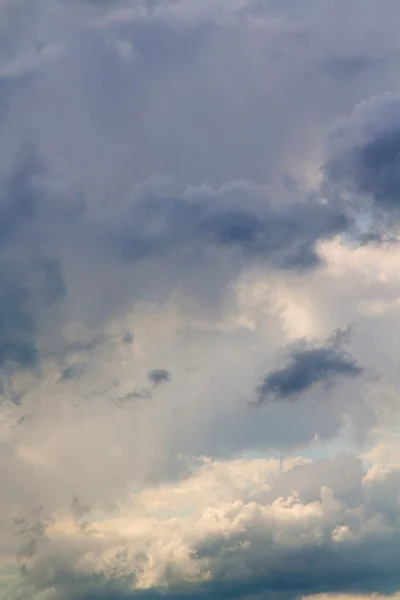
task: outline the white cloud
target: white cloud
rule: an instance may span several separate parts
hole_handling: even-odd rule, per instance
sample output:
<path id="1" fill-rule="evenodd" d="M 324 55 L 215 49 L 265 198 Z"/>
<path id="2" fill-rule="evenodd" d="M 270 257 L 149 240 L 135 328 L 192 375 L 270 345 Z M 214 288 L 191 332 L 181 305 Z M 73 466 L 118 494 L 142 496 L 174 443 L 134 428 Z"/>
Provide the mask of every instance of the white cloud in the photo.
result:
<path id="1" fill-rule="evenodd" d="M 188 591 L 192 587 L 193 593 L 202 593 L 202 587 L 212 580 L 227 594 L 236 586 L 242 589 L 242 594 L 250 593 L 254 583 L 260 593 L 282 592 L 290 596 L 293 579 L 301 577 L 298 592 L 318 592 L 324 584 L 314 570 L 303 568 L 312 555 L 315 567 L 325 572 L 329 586 L 340 590 L 339 578 L 344 575 L 346 557 L 355 553 L 359 554 L 358 562 L 363 569 L 372 569 L 374 578 L 386 576 L 385 562 L 371 560 L 372 545 L 377 544 L 386 560 L 395 562 L 398 530 L 390 510 L 396 509 L 396 501 L 380 509 L 374 502 L 374 493 L 384 494 L 390 484 L 386 477 L 374 482 L 363 480 L 363 471 L 358 459 L 343 455 L 332 461 L 310 462 L 299 458 L 286 460 L 284 471 L 280 472 L 278 461 L 261 459 L 216 462 L 206 459 L 182 482 L 149 489 L 133 494 L 128 502 L 118 507 L 116 517 L 98 520 L 84 512 L 76 522 L 71 515 L 58 515 L 48 528 L 29 569 L 27 582 L 35 582 L 36 576 L 45 577 L 50 589 L 54 584 L 59 593 L 76 578 L 76 597 L 83 597 L 91 589 L 96 594 L 96 582 L 91 580 L 95 573 L 102 573 L 108 579 L 118 575 L 133 592 L 148 589 L 164 590 L 164 594 Z M 368 585 L 356 568 L 347 585 L 356 589 Z M 63 576 L 65 583 L 57 584 L 60 556 L 67 558 L 68 576 Z M 387 581 L 388 588 L 397 584 L 395 575 L 393 582 Z"/>

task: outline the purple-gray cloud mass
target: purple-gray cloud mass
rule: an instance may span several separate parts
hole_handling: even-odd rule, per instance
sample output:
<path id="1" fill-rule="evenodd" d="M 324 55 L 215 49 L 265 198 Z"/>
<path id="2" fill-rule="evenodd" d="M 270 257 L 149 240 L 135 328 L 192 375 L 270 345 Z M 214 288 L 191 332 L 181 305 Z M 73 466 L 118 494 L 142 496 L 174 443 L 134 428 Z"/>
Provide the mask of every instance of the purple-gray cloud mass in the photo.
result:
<path id="1" fill-rule="evenodd" d="M 0 481 L 0 600 L 126 600 L 145 598 L 289 599 L 324 594 L 358 600 L 376 594 L 386 596 L 399 593 L 399 370 L 398 366 L 400 286 L 400 93 L 398 77 L 400 5 L 394 0 L 143 0 L 0 0 Z"/>

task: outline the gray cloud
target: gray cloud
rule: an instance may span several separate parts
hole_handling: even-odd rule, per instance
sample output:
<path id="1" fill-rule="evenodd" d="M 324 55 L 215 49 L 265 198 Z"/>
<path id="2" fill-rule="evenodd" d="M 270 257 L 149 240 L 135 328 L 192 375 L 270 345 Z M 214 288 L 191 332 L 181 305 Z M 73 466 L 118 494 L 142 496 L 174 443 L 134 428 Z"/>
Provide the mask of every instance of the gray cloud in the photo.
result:
<path id="1" fill-rule="evenodd" d="M 11 362 L 22 368 L 37 366 L 38 352 L 37 346 L 38 322 L 42 311 L 64 297 L 65 289 L 58 261 L 54 259 L 41 259 L 24 265 L 12 262 L 4 263 L 0 268 L 0 276 L 3 290 L 0 296 L 0 369 Z"/>
<path id="2" fill-rule="evenodd" d="M 85 372 L 86 367 L 86 363 L 76 363 L 64 369 L 61 375 L 60 380 L 66 381 L 67 380 L 78 380 L 82 378 Z"/>
<path id="3" fill-rule="evenodd" d="M 376 137 L 349 151 L 328 165 L 327 176 L 334 182 L 343 182 L 347 185 L 350 192 L 372 199 L 376 207 L 386 211 L 398 212 L 399 198 L 398 194 L 399 182 L 400 131 L 392 130 L 387 132 L 378 133 Z"/>
<path id="4" fill-rule="evenodd" d="M 208 530 L 208 516 L 194 517 L 197 534 L 193 534 L 191 520 L 186 524 L 182 517 L 181 541 L 188 545 L 179 546 L 182 552 L 187 548 L 194 567 L 212 573 L 212 580 L 184 581 L 180 565 L 160 556 L 162 577 L 167 584 L 164 588 L 141 589 L 136 586 L 144 556 L 135 550 L 133 554 L 129 542 L 110 538 L 104 548 L 88 530 L 80 532 L 80 545 L 73 541 L 58 548 L 49 540 L 41 549 L 27 573 L 27 580 L 35 589 L 54 589 L 56 598 L 80 599 L 187 598 L 195 597 L 245 598 L 251 595 L 288 599 L 296 595 L 327 593 L 393 593 L 400 584 L 399 574 L 395 567 L 399 550 L 397 511 L 392 511 L 397 499 L 389 493 L 387 506 L 376 505 L 375 496 L 391 490 L 391 475 L 363 483 L 364 472 L 360 459 L 342 454 L 333 460 L 323 460 L 304 465 L 297 465 L 273 479 L 268 490 L 252 481 L 241 490 L 235 487 L 234 481 L 218 479 L 226 472 L 220 462 L 214 475 L 212 469 L 206 470 L 204 480 L 194 471 L 187 479 L 188 483 L 204 485 L 209 477 L 216 477 L 222 492 L 227 484 L 228 496 L 237 499 L 231 503 L 220 502 L 217 508 L 210 507 L 211 515 L 220 514 L 224 520 L 225 531 L 220 533 L 215 525 Z M 107 544 L 117 545 L 114 562 L 98 574 L 73 569 L 82 552 L 100 552 L 110 550 Z M 158 523 L 160 529 L 156 544 L 165 544 L 162 517 Z M 172 545 L 171 538 L 167 529 L 166 540 Z M 239 528 L 234 518 L 241 520 Z"/>
<path id="5" fill-rule="evenodd" d="M 0 224 L 2 257 L 0 261 L 0 279 L 1 283 L 0 304 L 0 367 L 2 371 L 12 365 L 19 368 L 34 368 L 38 366 L 39 355 L 38 340 L 40 333 L 42 317 L 46 314 L 50 319 L 54 308 L 66 297 L 66 289 L 60 259 L 42 249 L 35 239 L 35 221 L 45 199 L 37 181 L 43 174 L 43 165 L 37 156 L 29 147 L 19 156 L 14 169 L 9 176 L 3 178 L 0 184 Z"/>
<path id="6" fill-rule="evenodd" d="M 356 243 L 359 229 L 370 243 L 398 225 L 399 149 L 399 0 L 348 0 L 345 7 L 335 0 L 236 2 L 229 0 L 96 1 L 0 0 L 0 389 L 0 432 L 1 528 L 35 504 L 44 503 L 43 519 L 20 521 L 15 541 L 0 535 L 0 556 L 19 555 L 26 568 L 10 600 L 23 600 L 48 591 L 53 600 L 173 598 L 293 597 L 298 594 L 332 591 L 391 591 L 398 588 L 398 474 L 387 475 L 378 460 L 376 483 L 366 484 L 364 467 L 355 456 L 323 460 L 269 476 L 265 466 L 238 492 L 234 456 L 297 447 L 311 453 L 333 452 L 354 442 L 368 444 L 376 433 L 398 425 L 398 394 L 359 376 L 378 363 L 395 369 L 398 296 L 396 256 L 388 256 L 388 265 Z M 182 455 L 219 457 L 217 482 L 189 480 L 195 469 L 177 467 Z M 346 336 L 341 333 L 318 345 L 312 343 L 343 323 L 354 322 L 359 335 L 345 351 Z M 186 480 L 208 500 L 203 506 L 180 503 Z M 247 403 L 259 372 L 265 373 L 256 394 L 264 410 L 249 411 Z M 137 502 L 121 527 L 112 517 L 134 498 Z M 174 376 L 191 363 L 199 366 L 190 379 Z M 150 388 L 163 385 L 163 402 L 151 402 Z M 278 347 L 288 347 L 286 364 L 275 366 Z M 179 480 L 169 505 L 163 496 L 171 482 Z M 147 590 L 133 587 L 148 568 Z M 321 402 L 320 391 L 330 388 L 329 402 Z M 165 544 L 155 525 L 166 526 Z M 155 509 L 148 532 L 146 518 Z M 332 132 L 324 157 L 327 130 Z M 138 531 L 144 538 L 128 541 Z"/>
<path id="7" fill-rule="evenodd" d="M 171 289 L 182 289 L 199 296 L 203 282 L 193 276 L 198 271 L 206 281 L 203 297 L 216 302 L 226 284 L 248 265 L 260 263 L 282 269 L 300 270 L 318 266 L 320 261 L 316 248 L 318 242 L 345 231 L 352 221 L 338 205 L 330 206 L 296 188 L 291 190 L 284 187 L 275 193 L 286 196 L 283 205 L 263 186 L 240 182 L 216 188 L 201 186 L 190 187 L 174 184 L 172 194 L 168 180 L 158 186 L 151 180 L 134 185 L 130 193 L 121 193 L 117 211 L 114 203 L 105 202 L 104 216 L 97 213 L 96 205 L 85 191 L 76 186 L 71 187 L 41 158 L 34 144 L 30 143 L 19 153 L 11 174 L 4 177 L 2 211 L 0 215 L 1 242 L 17 264 L 31 257 L 32 267 L 45 275 L 41 299 L 43 306 L 49 306 L 63 298 L 68 309 L 88 321 L 105 320 L 131 302 L 140 299 L 157 299 L 170 293 Z M 108 281 L 102 271 L 103 260 L 116 266 Z M 84 266 L 92 272 L 90 282 L 85 275 Z M 93 280 L 102 294 L 93 294 Z M 139 275 L 145 264 L 149 274 Z M 131 268 L 136 269 L 134 281 Z M 296 202 L 296 194 L 303 196 Z"/>
<path id="8" fill-rule="evenodd" d="M 37 178 L 43 174 L 44 166 L 31 144 L 23 146 L 22 150 L 17 155 L 12 172 L 4 178 L 2 185 L 0 221 L 0 228 L 2 235 L 2 242 L 3 244 L 9 240 L 11 235 L 15 234 L 25 224 L 32 221 L 34 216 L 41 201 L 40 188 L 37 187 Z"/>
<path id="9" fill-rule="evenodd" d="M 19 565 L 22 573 L 26 572 L 27 567 L 30 561 L 32 561 L 40 550 L 40 545 L 46 542 L 46 530 L 49 524 L 41 516 L 42 508 L 40 508 L 35 510 L 35 514 L 30 518 L 15 518 L 13 524 L 15 533 L 18 538 L 18 553 Z"/>
<path id="10" fill-rule="evenodd" d="M 351 208 L 362 213 L 364 220 L 363 228 L 367 240 L 378 241 L 380 237 L 389 235 L 394 223 L 398 222 L 399 213 L 400 153 L 400 132 L 398 123 L 400 114 L 400 104 L 398 95 L 386 93 L 372 98 L 358 105 L 350 116 L 346 119 L 332 132 L 330 152 L 324 170 L 325 179 L 323 187 L 330 198 L 344 197 Z"/>
<path id="11" fill-rule="evenodd" d="M 237 191 L 247 199 L 248 209 L 237 205 L 234 188 L 231 197 L 228 189 L 225 196 L 207 193 L 203 198 L 199 189 L 199 197 L 189 201 L 183 198 L 146 198 L 145 202 L 133 205 L 131 220 L 120 225 L 114 245 L 121 248 L 121 256 L 128 261 L 169 254 L 175 250 L 187 249 L 194 261 L 202 254 L 202 249 L 210 246 L 239 250 L 246 260 L 256 259 L 269 262 L 280 268 L 302 269 L 317 265 L 319 261 L 315 248 L 318 241 L 342 232 L 350 226 L 350 218 L 339 209 L 325 205 L 312 198 L 304 202 L 289 204 L 282 209 L 273 208 L 268 198 L 264 198 L 264 205 L 259 205 L 258 191 L 252 190 L 250 185 L 247 194 L 245 185 Z M 252 197 L 257 194 L 252 208 Z"/>
<path id="12" fill-rule="evenodd" d="M 395 83 L 397 42 L 391 19 L 380 11 L 376 0 L 372 0 L 361 16 L 358 1 L 353 0 L 348 9 L 358 15 L 360 26 L 371 31 L 379 13 L 388 34 L 385 39 L 374 31 L 373 40 L 368 45 L 362 35 L 355 37 L 352 22 L 342 25 L 342 47 L 338 50 L 336 35 L 325 21 L 324 14 L 339 19 L 337 7 L 327 0 L 316 10 L 314 1 L 308 1 L 301 13 L 292 3 L 246 4 L 237 10 L 231 3 L 219 1 L 218 7 L 191 2 L 186 10 L 183 3 L 162 2 L 153 11 L 147 3 L 122 2 L 127 11 L 111 10 L 108 4 L 97 4 L 97 10 L 89 11 L 79 3 L 63 2 L 63 9 L 42 11 L 47 27 L 40 27 L 40 9 L 25 1 L 19 3 L 19 21 L 9 25 L 9 30 L 36 40 L 48 35 L 47 44 L 63 38 L 67 48 L 61 64 L 46 65 L 46 77 L 35 77 L 29 85 L 29 102 L 18 123 L 13 120 L 17 110 L 23 111 L 28 94 L 22 89 L 10 113 L 15 134 L 27 128 L 38 130 L 47 155 L 55 153 L 79 172 L 85 163 L 84 180 L 107 189 L 111 180 L 122 188 L 130 179 L 144 180 L 159 172 L 173 172 L 180 180 L 195 183 L 212 181 L 218 184 L 238 178 L 264 182 L 291 168 L 301 155 L 307 161 L 321 140 L 321 127 L 329 125 L 338 113 L 349 111 L 356 102 L 383 89 L 391 89 Z M 357 61 L 360 56 L 381 59 L 380 69 L 363 69 L 358 77 L 338 77 L 337 71 L 346 72 L 347 67 L 340 65 L 331 77 L 326 66 L 330 60 Z M 140 47 L 137 61 L 119 61 L 114 44 L 121 40 L 127 40 Z M 85 128 L 85 142 L 77 144 L 74 130 Z M 57 100 L 43 112 L 43 98 L 56 96 Z M 104 27 L 95 27 L 93 20 L 95 14 L 103 17 Z M 398 7 L 391 1 L 389 13 L 398 15 Z M 270 25 L 275 33 L 265 37 L 264 32 Z M 67 101 L 66 89 L 75 102 Z M 244 44 L 237 45 L 238 35 Z"/>
<path id="13" fill-rule="evenodd" d="M 164 369 L 154 369 L 150 371 L 149 370 L 148 377 L 149 380 L 153 385 L 157 386 L 163 383 L 168 383 L 171 379 L 171 374 L 168 370 Z"/>
<path id="14" fill-rule="evenodd" d="M 133 403 L 137 402 L 139 400 L 152 400 L 151 392 L 147 389 L 143 389 L 139 390 L 136 390 L 128 393 L 121 397 L 117 399 L 116 404 L 121 408 L 125 408 L 123 407 L 129 406 Z M 152 382 L 156 385 L 163 382 L 161 380 L 156 383 Z M 168 381 L 169 379 L 164 380 Z M 152 381 L 150 377 L 150 381 Z"/>
<path id="15" fill-rule="evenodd" d="M 260 404 L 270 399 L 281 400 L 296 400 L 302 394 L 308 391 L 316 384 L 333 382 L 342 377 L 355 377 L 360 375 L 363 371 L 352 356 L 335 345 L 324 347 L 293 349 L 290 355 L 290 362 L 284 367 L 273 371 L 267 374 L 257 389 L 257 399 Z"/>
<path id="16" fill-rule="evenodd" d="M 98 347 L 104 342 L 106 338 L 103 334 L 99 334 L 88 340 L 77 340 L 68 342 L 63 350 L 65 355 L 90 352 L 94 350 Z"/>
<path id="17" fill-rule="evenodd" d="M 134 336 L 130 331 L 126 331 L 122 338 L 124 343 L 127 344 L 132 344 L 134 340 Z"/>

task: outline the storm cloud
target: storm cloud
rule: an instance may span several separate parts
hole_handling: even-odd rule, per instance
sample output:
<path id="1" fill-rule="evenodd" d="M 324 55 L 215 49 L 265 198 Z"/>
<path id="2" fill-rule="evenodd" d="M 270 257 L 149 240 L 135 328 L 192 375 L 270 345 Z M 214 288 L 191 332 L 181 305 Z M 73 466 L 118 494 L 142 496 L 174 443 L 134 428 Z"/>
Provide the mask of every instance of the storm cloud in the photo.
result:
<path id="1" fill-rule="evenodd" d="M 270 598 L 281 600 L 319 595 L 391 595 L 399 592 L 399 403 L 400 283 L 399 210 L 400 136 L 398 0 L 305 0 L 300 3 L 287 0 L 126 0 L 110 1 L 0 0 L 0 537 L 0 600 L 126 600 L 136 598 Z"/>
<path id="2" fill-rule="evenodd" d="M 304 393 L 316 384 L 333 382 L 343 377 L 355 377 L 360 375 L 363 370 L 351 356 L 339 348 L 327 346 L 323 347 L 296 349 L 291 352 L 290 360 L 286 366 L 268 373 L 257 389 L 258 402 L 262 403 L 271 398 L 277 400 L 296 400 Z"/>
<path id="3" fill-rule="evenodd" d="M 399 95 L 386 93 L 359 104 L 350 116 L 341 123 L 332 133 L 330 154 L 325 169 L 326 184 L 328 192 L 345 196 L 350 205 L 367 214 L 373 214 L 373 220 L 368 224 L 372 228 L 376 219 L 382 221 L 390 228 L 393 224 L 393 218 L 398 222 L 399 210 L 399 157 L 400 151 L 399 106 Z"/>

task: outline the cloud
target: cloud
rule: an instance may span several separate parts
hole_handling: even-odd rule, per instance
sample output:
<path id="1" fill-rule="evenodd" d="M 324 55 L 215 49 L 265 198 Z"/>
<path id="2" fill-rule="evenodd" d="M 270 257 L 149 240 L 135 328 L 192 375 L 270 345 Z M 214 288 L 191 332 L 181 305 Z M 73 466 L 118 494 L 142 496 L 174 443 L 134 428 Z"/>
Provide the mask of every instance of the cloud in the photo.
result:
<path id="1" fill-rule="evenodd" d="M 26 583 L 33 587 L 46 578 L 46 587 L 55 591 L 55 598 L 68 594 L 68 598 L 124 598 L 165 596 L 170 597 L 206 597 L 212 592 L 224 597 L 270 594 L 289 599 L 293 594 L 312 595 L 324 590 L 368 594 L 380 589 L 390 594 L 399 584 L 395 567 L 398 551 L 396 517 L 389 508 L 397 501 L 393 496 L 386 508 L 379 509 L 372 497 L 379 489 L 382 493 L 390 483 L 388 477 L 367 479 L 359 458 L 343 455 L 333 460 L 315 461 L 288 458 L 280 475 L 278 461 L 261 459 L 220 462 L 205 460 L 180 484 L 141 491 L 114 519 L 91 521 L 90 528 L 83 530 L 64 519 L 49 525 L 46 531 L 47 541 L 29 565 Z M 379 547 L 378 560 L 372 551 Z M 313 569 L 307 568 L 312 559 Z"/>
<path id="2" fill-rule="evenodd" d="M 150 597 L 285 598 L 319 594 L 389 594 L 400 589 L 397 564 L 399 466 L 397 436 L 399 424 L 400 256 L 397 201 L 399 128 L 398 75 L 400 4 L 393 0 L 348 0 L 345 11 L 335 0 L 282 1 L 220 0 L 106 1 L 0 0 L 0 481 L 0 600 L 71 600 Z M 250 409 L 255 393 L 262 410 Z"/>
<path id="3" fill-rule="evenodd" d="M 150 391 L 145 388 L 143 390 L 130 392 L 121 397 L 117 401 L 117 405 L 122 408 L 122 407 L 130 405 L 133 402 L 140 400 L 152 400 L 152 396 Z M 158 385 L 155 382 L 154 385 Z"/>
<path id="4" fill-rule="evenodd" d="M 86 365 L 84 364 L 86 363 L 78 363 L 71 365 L 63 370 L 60 379 L 65 381 L 66 380 L 76 380 L 82 378 L 84 374 Z"/>
<path id="5" fill-rule="evenodd" d="M 148 380 L 156 386 L 161 384 L 162 383 L 166 383 L 170 381 L 171 377 L 171 376 L 170 372 L 164 369 L 154 369 L 148 372 Z"/>
<path id="6" fill-rule="evenodd" d="M 65 300 L 66 290 L 60 259 L 51 252 L 37 246 L 34 236 L 41 233 L 37 226 L 38 216 L 46 201 L 39 181 L 43 173 L 43 164 L 31 147 L 26 147 L 24 152 L 19 155 L 12 170 L 1 182 L 0 222 L 2 257 L 0 267 L 1 290 L 0 299 L 0 368 L 4 377 L 12 373 L 14 368 L 23 369 L 35 369 L 40 366 L 40 355 L 39 340 L 42 320 L 46 315 L 51 321 L 54 311 Z"/>
<path id="7" fill-rule="evenodd" d="M 331 151 L 325 170 L 327 185 L 334 193 L 345 194 L 352 203 L 365 211 L 373 211 L 375 217 L 381 217 L 397 218 L 398 208 L 398 177 L 399 169 L 398 158 L 400 150 L 398 125 L 399 101 L 397 94 L 387 93 L 372 98 L 359 104 L 351 115 L 338 126 L 332 134 Z"/>
<path id="8" fill-rule="evenodd" d="M 13 162 L 10 173 L 3 177 L 4 198 L 0 227 L 3 232 L 2 244 L 20 257 L 33 253 L 38 255 L 31 259 L 48 271 L 47 293 L 64 300 L 66 311 L 71 310 L 80 319 L 103 322 L 131 302 L 164 298 L 171 288 L 196 297 L 196 301 L 217 303 L 225 286 L 249 266 L 259 263 L 280 269 L 307 269 L 317 267 L 321 261 L 316 247 L 320 241 L 343 233 L 350 225 L 351 221 L 339 206 L 329 206 L 300 188 L 289 189 L 285 184 L 277 189 L 247 182 L 234 182 L 218 187 L 206 185 L 192 186 L 181 184 L 173 178 L 157 178 L 135 183 L 127 193 L 122 195 L 116 211 L 114 203 L 105 200 L 102 216 L 84 190 L 56 172 L 50 162 L 41 156 L 35 144 L 25 143 Z M 104 264 L 114 267 L 107 280 L 104 276 Z M 92 271 L 90 283 L 83 271 L 84 265 Z M 93 297 L 93 281 L 103 292 Z M 206 284 L 193 274 L 201 271 Z M 135 269 L 135 285 L 129 274 Z M 58 330 L 61 336 L 62 318 L 61 312 Z M 301 202 L 294 199 L 296 194 L 301 194 Z M 68 246 L 77 254 L 73 258 Z M 284 199 L 281 207 L 279 197 Z"/>
<path id="9" fill-rule="evenodd" d="M 21 77 L 30 72 L 38 68 L 47 62 L 55 59 L 59 57 L 61 53 L 61 48 L 54 46 L 47 46 L 47 47 L 32 49 L 24 55 L 19 57 L 15 60 L 8 64 L 4 64 L 0 66 L 0 79 L 17 78 Z"/>
<path id="10" fill-rule="evenodd" d="M 49 309 L 64 296 L 65 291 L 59 263 L 56 259 L 50 258 L 29 261 L 24 266 L 15 261 L 3 262 L 1 270 L 1 278 L 3 289 L 0 298 L 0 369 L 4 371 L 10 366 L 14 365 L 20 368 L 33 368 L 37 366 L 39 355 L 37 346 L 38 322 L 42 313 Z"/>
<path id="11" fill-rule="evenodd" d="M 123 336 L 123 342 L 127 344 L 132 344 L 134 340 L 134 336 L 130 331 L 126 331 Z"/>
<path id="12" fill-rule="evenodd" d="M 238 182 L 215 189 L 205 186 L 176 190 L 174 196 L 163 196 L 163 190 L 152 190 L 150 181 L 143 184 L 144 199 L 132 200 L 130 214 L 124 222 L 116 223 L 117 228 L 113 242 L 122 259 L 129 262 L 161 256 L 186 253 L 190 262 L 202 257 L 203 248 L 238 251 L 244 260 L 265 260 L 280 268 L 307 268 L 318 265 L 319 259 L 315 247 L 319 240 L 340 234 L 350 226 L 350 219 L 337 207 L 332 208 L 311 197 L 301 203 L 288 201 L 283 208 L 279 208 L 270 201 L 267 189 L 244 182 Z M 245 198 L 248 205 L 244 209 Z"/>
<path id="13" fill-rule="evenodd" d="M 260 404 L 270 399 L 281 400 L 289 399 L 296 400 L 316 384 L 321 383 L 330 383 L 343 377 L 357 377 L 364 371 L 351 356 L 338 347 L 337 343 L 326 347 L 306 348 L 294 348 L 291 352 L 290 362 L 287 366 L 273 371 L 266 375 L 263 381 L 257 389 L 257 399 Z"/>

